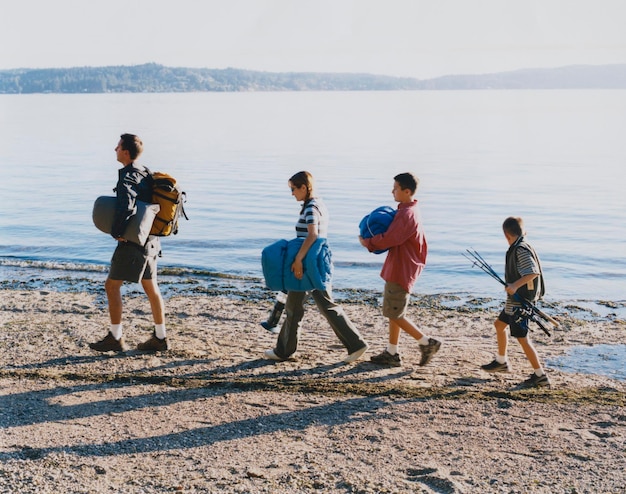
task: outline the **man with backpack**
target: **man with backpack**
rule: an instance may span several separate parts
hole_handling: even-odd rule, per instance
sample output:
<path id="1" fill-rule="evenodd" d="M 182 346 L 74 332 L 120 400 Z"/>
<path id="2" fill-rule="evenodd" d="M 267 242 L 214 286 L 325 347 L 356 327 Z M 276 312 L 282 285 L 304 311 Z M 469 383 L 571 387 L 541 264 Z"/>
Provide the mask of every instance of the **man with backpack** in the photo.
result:
<path id="1" fill-rule="evenodd" d="M 111 322 L 109 332 L 102 340 L 89 344 L 90 348 L 98 352 L 125 351 L 127 347 L 124 341 L 122 327 L 123 304 L 121 290 L 124 281 L 140 282 L 149 300 L 154 320 L 154 332 L 150 339 L 139 344 L 136 348 L 141 351 L 164 351 L 169 349 L 166 333 L 165 322 L 164 303 L 157 282 L 157 258 L 160 254 L 160 242 L 158 236 L 150 235 L 144 246 L 126 240 L 123 235 L 129 221 L 137 212 L 136 201 L 152 202 L 153 179 L 148 169 L 134 162 L 143 151 L 143 142 L 134 134 L 123 134 L 116 148 L 117 160 L 124 166 L 118 172 L 119 176 L 115 191 L 117 200 L 111 235 L 117 242 L 117 246 L 112 257 L 110 269 L 105 285 Z"/>

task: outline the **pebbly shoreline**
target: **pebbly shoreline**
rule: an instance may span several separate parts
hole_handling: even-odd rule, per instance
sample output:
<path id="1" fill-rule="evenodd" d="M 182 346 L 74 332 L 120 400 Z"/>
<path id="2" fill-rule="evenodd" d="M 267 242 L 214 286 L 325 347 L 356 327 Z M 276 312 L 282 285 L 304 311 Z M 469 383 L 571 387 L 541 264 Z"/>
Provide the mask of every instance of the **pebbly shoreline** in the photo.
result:
<path id="1" fill-rule="evenodd" d="M 101 292 L 0 289 L 0 492 L 143 493 L 178 492 L 279 493 L 409 493 L 617 493 L 625 490 L 626 383 L 600 375 L 569 372 L 547 367 L 553 389 L 525 390 L 516 386 L 531 372 L 517 343 L 511 342 L 512 373 L 493 376 L 478 368 L 492 357 L 495 345 L 492 323 L 500 304 L 482 299 L 472 305 L 449 296 L 415 297 L 410 314 L 426 332 L 444 340 L 442 349 L 427 367 L 419 368 L 417 344 L 404 334 L 400 342 L 405 365 L 389 370 L 368 364 L 368 357 L 384 347 L 387 331 L 374 293 L 356 292 L 344 298 L 343 307 L 370 344 L 370 351 L 356 365 L 339 364 L 346 353 L 314 306 L 307 307 L 300 349 L 293 360 L 277 364 L 262 359 L 263 350 L 272 347 L 275 337 L 260 327 L 270 308 L 271 294 L 261 289 L 257 300 L 234 288 L 230 291 L 167 296 L 168 330 L 173 350 L 156 354 L 95 354 L 86 345 L 104 335 L 108 317 Z M 539 329 L 532 334 L 542 360 L 566 354 L 571 347 L 609 341 L 626 345 L 626 323 L 618 318 L 582 318 L 557 306 L 548 308 L 561 319 L 561 329 L 548 338 Z M 130 289 L 125 296 L 125 335 L 131 346 L 141 341 L 152 331 L 147 300 L 138 292 Z"/>

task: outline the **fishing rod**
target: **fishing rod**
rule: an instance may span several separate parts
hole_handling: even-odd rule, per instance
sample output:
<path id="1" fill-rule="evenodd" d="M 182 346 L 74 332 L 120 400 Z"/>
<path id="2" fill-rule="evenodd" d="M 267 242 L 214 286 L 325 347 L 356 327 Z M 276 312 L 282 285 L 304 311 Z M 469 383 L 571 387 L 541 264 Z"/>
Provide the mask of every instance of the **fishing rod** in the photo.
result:
<path id="1" fill-rule="evenodd" d="M 467 249 L 467 252 L 470 254 L 471 258 L 464 254 L 464 256 L 470 260 L 473 264 L 478 266 L 485 272 L 504 286 L 508 285 L 487 262 L 478 252 Z M 554 318 L 542 311 L 531 302 L 525 299 L 518 294 L 514 294 L 513 298 L 523 304 L 523 305 L 531 307 L 533 311 L 540 315 L 541 317 L 557 327 L 559 326 L 559 322 Z"/>
<path id="2" fill-rule="evenodd" d="M 482 270 L 504 286 L 506 286 L 506 283 L 484 259 L 477 251 L 472 251 L 467 248 L 467 252 L 471 255 L 462 254 L 472 262 L 473 266 L 475 265 L 479 266 Z"/>
<path id="3" fill-rule="evenodd" d="M 542 311 L 531 302 L 515 293 L 512 298 L 519 302 L 522 306 L 520 311 L 520 315 L 534 321 L 549 337 L 551 335 L 548 329 L 542 322 L 547 321 L 555 327 L 559 327 L 559 322 L 554 318 Z M 488 263 L 477 251 L 467 249 L 466 251 L 469 255 L 463 253 L 464 257 L 471 261 L 473 266 L 478 266 L 481 270 L 506 287 L 507 284 Z"/>

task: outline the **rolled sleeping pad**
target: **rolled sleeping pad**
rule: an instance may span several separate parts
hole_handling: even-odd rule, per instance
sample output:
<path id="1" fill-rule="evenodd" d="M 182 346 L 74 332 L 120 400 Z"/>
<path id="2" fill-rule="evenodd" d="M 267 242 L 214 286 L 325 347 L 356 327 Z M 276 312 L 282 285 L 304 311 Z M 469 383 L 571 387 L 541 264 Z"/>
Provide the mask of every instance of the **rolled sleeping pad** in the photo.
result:
<path id="1" fill-rule="evenodd" d="M 155 218 L 160 209 L 159 204 L 152 204 L 141 201 L 136 201 L 137 213 L 131 217 L 122 236 L 125 240 L 144 246 L 147 240 Z M 117 201 L 116 197 L 106 196 L 101 196 L 96 199 L 93 207 L 92 218 L 95 226 L 101 231 L 110 235 L 115 214 Z"/>

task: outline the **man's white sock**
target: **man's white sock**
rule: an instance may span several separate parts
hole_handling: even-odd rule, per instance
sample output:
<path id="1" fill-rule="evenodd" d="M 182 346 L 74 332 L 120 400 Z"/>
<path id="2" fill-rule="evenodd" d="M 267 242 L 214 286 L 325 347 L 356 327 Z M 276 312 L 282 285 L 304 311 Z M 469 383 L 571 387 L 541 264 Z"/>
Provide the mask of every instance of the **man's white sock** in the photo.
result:
<path id="1" fill-rule="evenodd" d="M 387 352 L 392 355 L 394 355 L 398 353 L 398 345 L 396 344 L 388 344 L 387 347 Z"/>
<path id="2" fill-rule="evenodd" d="M 155 334 L 157 338 L 162 339 L 166 338 L 166 330 L 164 322 L 163 324 L 155 324 Z"/>
<path id="3" fill-rule="evenodd" d="M 120 340 L 122 336 L 123 333 L 122 328 L 122 324 L 111 324 L 110 327 L 110 331 L 113 336 L 116 340 Z"/>

